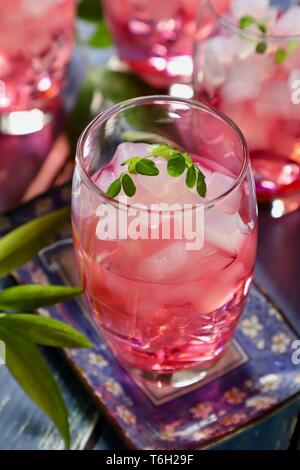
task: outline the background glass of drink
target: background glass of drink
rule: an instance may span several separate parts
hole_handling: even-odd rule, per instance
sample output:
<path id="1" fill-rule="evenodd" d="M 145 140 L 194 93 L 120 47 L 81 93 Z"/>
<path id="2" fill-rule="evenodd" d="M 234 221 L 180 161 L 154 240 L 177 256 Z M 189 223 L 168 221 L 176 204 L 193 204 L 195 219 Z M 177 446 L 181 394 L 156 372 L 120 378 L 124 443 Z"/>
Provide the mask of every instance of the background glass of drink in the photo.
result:
<path id="1" fill-rule="evenodd" d="M 75 13 L 75 0 L 0 0 L 0 117 L 2 132 L 21 133 L 23 124 L 25 133 L 36 125 L 36 130 L 40 129 L 42 124 L 42 113 L 50 113 L 59 107 L 59 98 L 72 50 Z M 31 114 L 23 113 L 30 110 Z"/>
<path id="2" fill-rule="evenodd" d="M 237 124 L 245 135 L 249 148 L 259 201 L 270 203 L 273 215 L 277 217 L 284 213 L 298 208 L 300 204 L 300 81 L 300 1 L 238 0 L 205 0 L 201 4 L 198 20 L 194 60 L 195 64 L 194 82 L 197 99 L 210 103 L 230 116 Z"/>
<path id="3" fill-rule="evenodd" d="M 120 58 L 126 62 L 130 67 L 152 85 L 158 87 L 166 87 L 174 82 L 189 81 L 192 73 L 192 46 L 195 29 L 196 16 L 199 0 L 104 0 L 103 4 L 110 29 L 114 38 Z"/>
<path id="4" fill-rule="evenodd" d="M 243 136 L 231 121 L 211 109 L 187 100 L 179 100 L 169 97 L 148 97 L 135 99 L 113 107 L 98 116 L 84 132 L 79 141 L 73 184 L 73 197 L 72 208 L 74 245 L 81 279 L 92 314 L 114 354 L 124 366 L 149 378 L 176 386 L 194 382 L 205 375 L 205 371 L 218 360 L 231 340 L 244 307 L 251 282 L 256 251 L 257 230 L 255 190 L 248 159 L 247 149 Z M 137 215 L 154 213 L 149 204 L 192 204 L 191 212 L 199 204 L 204 205 L 204 246 L 192 251 L 185 245 L 185 239 L 176 239 L 173 233 L 166 239 L 162 235 L 160 228 L 162 220 L 154 222 L 151 228 L 158 229 L 157 238 L 131 239 L 129 235 L 123 239 L 103 240 L 99 234 L 102 208 L 114 207 L 119 217 L 129 206 L 118 198 L 111 199 L 106 196 L 107 187 L 125 168 L 120 164 L 132 156 L 147 155 L 149 142 L 166 140 L 178 149 L 188 152 L 206 176 L 207 192 L 205 199 L 200 198 L 196 190 L 187 189 L 184 176 L 173 178 L 166 173 L 166 161 L 158 158 L 155 163 L 161 168 L 158 176 L 131 175 L 137 187 L 136 195 L 127 204 L 139 203 L 145 205 L 137 211 Z M 195 230 L 203 229 L 199 223 Z M 165 216 L 173 216 L 166 211 Z"/>

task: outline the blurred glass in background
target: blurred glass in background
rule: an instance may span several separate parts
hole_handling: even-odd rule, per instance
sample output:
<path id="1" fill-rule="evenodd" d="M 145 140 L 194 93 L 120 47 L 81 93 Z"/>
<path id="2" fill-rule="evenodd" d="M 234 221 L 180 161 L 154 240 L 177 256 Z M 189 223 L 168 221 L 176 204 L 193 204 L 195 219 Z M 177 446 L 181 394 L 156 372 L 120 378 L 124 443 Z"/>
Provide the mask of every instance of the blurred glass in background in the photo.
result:
<path id="1" fill-rule="evenodd" d="M 259 201 L 264 203 L 277 217 L 300 208 L 300 41 L 300 0 L 203 0 L 200 4 L 194 53 L 194 85 L 196 97 L 200 100 L 215 106 L 233 119 L 245 135 L 249 147 Z"/>
<path id="2" fill-rule="evenodd" d="M 0 107 L 1 131 L 8 134 L 19 135 L 39 130 L 43 127 L 44 121 L 43 113 L 51 113 L 59 107 L 61 90 L 65 78 L 67 66 L 70 60 L 73 43 L 75 12 L 76 2 L 72 0 L 0 0 Z M 28 116 L 24 111 L 32 111 Z"/>
<path id="3" fill-rule="evenodd" d="M 154 87 L 166 87 L 175 82 L 189 82 L 192 74 L 192 51 L 197 11 L 199 0 L 103 0 L 103 5 L 107 21 L 118 51 L 120 59 L 126 62 L 132 69 Z"/>

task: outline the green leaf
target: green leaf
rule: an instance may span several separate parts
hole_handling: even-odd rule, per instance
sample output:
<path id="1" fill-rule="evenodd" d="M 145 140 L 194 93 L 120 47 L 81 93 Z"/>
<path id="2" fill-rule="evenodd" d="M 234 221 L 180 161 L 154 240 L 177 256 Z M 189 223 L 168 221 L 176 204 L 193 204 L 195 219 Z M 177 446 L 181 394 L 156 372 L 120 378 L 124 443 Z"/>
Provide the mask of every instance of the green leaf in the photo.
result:
<path id="1" fill-rule="evenodd" d="M 95 48 L 107 48 L 111 46 L 112 44 L 112 39 L 109 31 L 104 20 L 100 20 L 95 31 L 88 41 L 88 45 Z"/>
<path id="2" fill-rule="evenodd" d="M 5 342 L 6 348 L 6 360 L 7 366 L 14 377 L 27 394 L 53 421 L 63 438 L 65 443 L 66 448 L 70 448 L 70 438 L 68 420 L 68 413 L 58 386 L 52 375 L 50 370 L 43 358 L 37 347 L 25 339 L 18 336 L 10 332 L 0 323 L 0 337 Z"/>
<path id="3" fill-rule="evenodd" d="M 142 175 L 152 176 L 156 176 L 159 174 L 159 170 L 156 166 L 154 162 L 145 158 L 143 158 L 137 163 L 135 168 L 136 168 L 137 173 L 141 174 Z"/>
<path id="4" fill-rule="evenodd" d="M 120 193 L 121 189 L 121 178 L 119 178 L 112 182 L 108 189 L 106 193 L 109 197 L 113 198 L 117 196 Z"/>
<path id="5" fill-rule="evenodd" d="M 136 164 L 144 157 L 134 157 L 130 158 L 121 164 L 121 166 L 128 166 L 128 169 L 129 173 L 133 174 L 137 174 L 136 168 Z"/>
<path id="6" fill-rule="evenodd" d="M 171 157 L 174 152 L 174 148 L 173 150 L 169 145 L 163 144 L 157 144 L 149 146 L 149 152 L 152 156 L 157 157 L 165 158 L 167 159 Z"/>
<path id="7" fill-rule="evenodd" d="M 239 23 L 239 27 L 242 29 L 246 29 L 250 26 L 256 23 L 256 19 L 250 16 L 243 16 L 242 18 L 241 16 Z"/>
<path id="8" fill-rule="evenodd" d="M 182 175 L 186 169 L 185 160 L 181 154 L 175 154 L 177 155 L 171 157 L 168 162 L 167 169 L 168 172 L 170 176 L 174 177 L 178 177 Z"/>
<path id="9" fill-rule="evenodd" d="M 90 348 L 92 343 L 81 333 L 72 327 L 60 321 L 53 319 L 44 317 L 34 314 L 21 313 L 19 314 L 0 314 L 0 335 L 1 333 L 1 327 L 3 327 L 10 332 L 21 337 L 26 340 L 36 344 L 62 348 Z"/>
<path id="10" fill-rule="evenodd" d="M 122 186 L 125 193 L 128 197 L 133 197 L 136 192 L 136 188 L 134 183 L 132 179 L 128 174 L 124 174 L 122 177 Z"/>
<path id="11" fill-rule="evenodd" d="M 186 166 L 189 168 L 193 163 L 192 159 L 187 153 L 183 153 L 185 154 L 182 154 L 185 161 Z"/>
<path id="12" fill-rule="evenodd" d="M 77 14 L 79 18 L 90 21 L 94 22 L 98 20 L 102 17 L 102 11 L 101 4 L 100 0 L 80 0 L 77 10 Z"/>
<path id="13" fill-rule="evenodd" d="M 188 170 L 187 172 L 186 179 L 186 184 L 189 188 L 193 188 L 195 186 L 197 178 L 195 166 L 193 165 L 191 165 Z"/>
<path id="14" fill-rule="evenodd" d="M 275 59 L 276 63 L 281 63 L 285 61 L 287 57 L 287 55 L 285 49 L 281 48 L 278 48 L 275 54 Z"/>
<path id="15" fill-rule="evenodd" d="M 256 52 L 259 54 L 264 54 L 266 51 L 268 47 L 268 45 L 266 41 L 262 41 L 258 43 L 256 47 Z"/>
<path id="16" fill-rule="evenodd" d="M 206 195 L 207 189 L 205 179 L 205 177 L 202 172 L 198 171 L 197 182 L 197 191 L 200 196 L 204 198 Z"/>
<path id="17" fill-rule="evenodd" d="M 267 28 L 265 23 L 261 20 L 260 20 L 256 22 L 257 26 L 262 33 L 265 34 L 267 33 Z"/>
<path id="18" fill-rule="evenodd" d="M 33 311 L 41 307 L 52 305 L 63 302 L 73 297 L 82 293 L 82 288 L 77 288 L 62 286 L 46 285 L 34 284 L 32 285 L 25 285 L 10 287 L 0 292 L 0 311 L 8 310 L 19 311 Z"/>
<path id="19" fill-rule="evenodd" d="M 59 210 L 37 218 L 19 227 L 0 239 L 0 276 L 6 275 L 26 262 L 36 255 L 39 251 L 42 248 L 48 244 L 59 229 L 66 221 L 69 217 L 70 212 L 70 208 L 64 208 Z"/>

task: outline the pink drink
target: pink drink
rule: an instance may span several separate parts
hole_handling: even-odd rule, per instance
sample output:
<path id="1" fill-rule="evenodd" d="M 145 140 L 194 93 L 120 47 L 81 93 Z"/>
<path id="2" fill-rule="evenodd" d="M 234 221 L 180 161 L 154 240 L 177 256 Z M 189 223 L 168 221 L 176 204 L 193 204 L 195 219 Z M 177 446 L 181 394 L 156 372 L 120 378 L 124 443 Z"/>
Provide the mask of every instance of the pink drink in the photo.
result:
<path id="1" fill-rule="evenodd" d="M 192 72 L 192 45 L 195 28 L 195 21 L 199 0 L 104 0 L 105 13 L 121 59 L 128 63 L 131 68 L 154 86 L 161 87 L 169 86 L 172 82 L 189 80 Z"/>
<path id="2" fill-rule="evenodd" d="M 280 9 L 280 2 L 276 2 L 276 8 L 267 0 L 249 2 L 248 0 L 222 1 L 206 1 L 206 6 L 202 8 L 199 20 L 195 53 L 195 84 L 196 96 L 201 100 L 212 104 L 232 118 L 241 129 L 245 136 L 248 144 L 257 187 L 258 199 L 262 201 L 269 201 L 291 197 L 300 191 L 300 108 L 297 91 L 294 87 L 296 82 L 300 77 L 300 44 L 299 40 L 300 26 L 300 2 L 295 1 L 289 10 Z M 244 29 L 239 28 L 240 19 L 248 15 L 264 23 L 267 33 L 263 34 L 255 23 Z M 267 49 L 262 53 L 258 53 L 256 49 L 260 42 L 267 43 Z"/>
<path id="3" fill-rule="evenodd" d="M 82 280 L 95 318 L 101 328 L 105 338 L 117 356 L 128 366 L 135 369 L 156 373 L 172 372 L 201 365 L 206 367 L 215 362 L 232 336 L 244 306 L 251 278 L 256 248 L 256 233 L 245 224 L 237 208 L 243 196 L 241 189 L 224 208 L 211 208 L 207 220 L 205 247 L 196 252 L 186 250 L 183 240 L 133 240 L 103 241 L 95 238 L 99 217 L 94 215 L 86 219 L 84 229 L 86 244 L 80 245 L 74 230 L 77 255 L 81 265 Z M 157 198 L 143 186 L 149 184 L 149 177 L 135 177 L 137 184 L 135 202 L 172 203 L 179 199 L 183 202 L 184 196 L 189 203 L 199 203 L 199 195 L 185 191 L 184 180 L 172 181 L 172 193 Z M 118 162 L 131 156 L 144 154 L 147 144 L 125 144 L 119 147 L 111 165 L 102 171 L 94 183 L 105 191 L 113 174 L 117 175 L 121 169 Z M 225 170 L 220 174 L 220 168 L 210 165 L 206 172 L 209 186 L 209 192 L 218 191 L 217 187 L 228 190 L 234 180 Z M 167 185 L 169 177 L 165 174 L 160 181 L 161 185 Z"/>
<path id="4" fill-rule="evenodd" d="M 78 160 L 73 183 L 73 234 L 76 254 L 82 282 L 92 313 L 106 341 L 116 356 L 125 366 L 148 375 L 167 374 L 183 371 L 205 370 L 217 361 L 231 340 L 244 307 L 251 282 L 256 252 L 257 237 L 255 198 L 249 169 L 237 182 L 237 174 L 241 169 L 239 161 L 241 149 L 236 141 L 231 144 L 235 151 L 227 167 L 220 165 L 223 158 L 223 142 L 218 139 L 218 132 L 225 123 L 217 121 L 211 128 L 211 116 L 203 116 L 203 136 L 209 137 L 204 128 L 207 121 L 218 143 L 219 161 L 209 159 L 210 151 L 216 156 L 218 147 L 207 142 L 202 148 L 205 158 L 189 153 L 206 177 L 207 191 L 205 199 L 201 198 L 195 189 L 188 189 L 185 183 L 185 175 L 175 178 L 169 176 L 166 169 L 167 161 L 156 157 L 155 162 L 160 171 L 158 176 L 131 175 L 137 189 L 136 194 L 127 200 L 129 205 L 142 204 L 148 215 L 153 209 L 152 204 L 191 204 L 192 210 L 199 204 L 204 205 L 204 245 L 191 251 L 186 244 L 186 238 L 176 239 L 174 230 L 166 240 L 162 235 L 162 218 L 152 224 L 152 228 L 159 226 L 157 238 L 102 240 L 100 234 L 101 210 L 112 203 L 101 197 L 112 182 L 125 168 L 120 164 L 132 156 L 148 156 L 149 144 L 124 142 L 116 146 L 111 160 L 97 170 L 98 153 L 93 135 L 99 135 L 95 123 L 93 128 L 87 131 L 81 144 L 85 158 L 81 161 L 90 175 L 90 184 L 84 177 Z M 183 120 L 177 129 L 185 135 L 184 126 L 191 117 L 197 122 L 197 109 L 191 111 L 176 103 L 171 105 L 173 114 L 177 106 Z M 124 211 L 123 191 L 112 204 L 117 206 L 117 212 Z M 224 142 L 231 136 L 232 129 L 222 129 Z M 99 149 L 104 161 L 106 145 Z M 174 222 L 174 214 L 166 213 Z M 229 156 L 229 146 L 224 154 Z M 171 98 L 164 98 L 167 105 Z M 201 230 L 200 223 L 196 230 Z"/>
<path id="5" fill-rule="evenodd" d="M 70 58 L 73 40 L 73 32 L 75 12 L 75 0 L 0 0 L 0 114 L 14 111 L 27 110 L 38 108 L 47 111 L 55 106 L 63 83 L 66 67 Z"/>

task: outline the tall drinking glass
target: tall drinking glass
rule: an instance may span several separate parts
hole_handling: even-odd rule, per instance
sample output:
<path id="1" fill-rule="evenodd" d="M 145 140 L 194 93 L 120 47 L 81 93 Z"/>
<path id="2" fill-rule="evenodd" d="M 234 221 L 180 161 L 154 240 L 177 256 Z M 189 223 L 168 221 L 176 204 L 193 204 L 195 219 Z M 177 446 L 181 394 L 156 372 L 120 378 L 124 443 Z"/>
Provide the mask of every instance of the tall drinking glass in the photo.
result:
<path id="1" fill-rule="evenodd" d="M 199 11 L 194 58 L 195 62 L 194 84 L 197 98 L 213 105 L 230 116 L 237 124 L 245 135 L 249 148 L 259 201 L 268 203 L 275 218 L 300 206 L 300 36 L 300 0 L 252 0 L 204 0 Z"/>
<path id="2" fill-rule="evenodd" d="M 51 114 L 59 105 L 59 99 L 72 49 L 75 12 L 75 0 L 0 0 L 0 129 L 5 133 L 20 134 L 42 129 L 46 113 Z"/>
<path id="3" fill-rule="evenodd" d="M 128 369 L 151 379 L 177 386 L 198 381 L 222 355 L 231 340 L 244 308 L 251 282 L 256 252 L 257 228 L 255 191 L 245 141 L 239 130 L 229 119 L 210 108 L 191 101 L 160 96 L 134 99 L 115 106 L 99 115 L 84 131 L 78 144 L 73 186 L 72 216 L 74 245 L 81 279 L 91 312 L 105 339 L 118 360 Z M 197 188 L 187 184 L 187 173 L 174 172 L 165 158 L 172 147 L 177 159 L 179 150 L 190 168 L 192 161 L 197 172 L 201 171 L 206 183 L 206 196 L 201 191 L 203 178 L 198 176 Z M 129 166 L 129 174 L 125 169 L 132 157 L 143 158 L 143 164 L 137 172 Z M 149 176 L 149 165 L 153 169 L 155 164 L 158 172 Z M 136 190 L 123 179 L 130 176 Z M 121 177 L 123 189 L 116 183 Z"/>
<path id="4" fill-rule="evenodd" d="M 121 59 L 128 63 L 131 68 L 154 86 L 159 87 L 166 87 L 174 82 L 189 81 L 192 73 L 192 44 L 195 31 L 195 21 L 199 0 L 104 0 L 104 6 L 107 19 Z"/>

